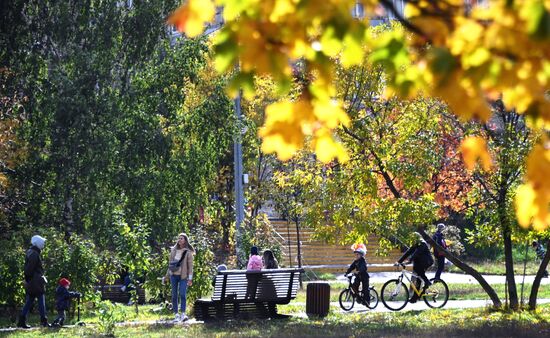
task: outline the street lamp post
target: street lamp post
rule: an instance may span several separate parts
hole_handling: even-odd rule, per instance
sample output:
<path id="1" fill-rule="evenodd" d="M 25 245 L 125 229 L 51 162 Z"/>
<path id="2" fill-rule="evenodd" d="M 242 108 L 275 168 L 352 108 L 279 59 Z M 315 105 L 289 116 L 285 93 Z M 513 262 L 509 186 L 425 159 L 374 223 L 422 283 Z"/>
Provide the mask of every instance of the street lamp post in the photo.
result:
<path id="1" fill-rule="evenodd" d="M 236 248 L 237 262 L 240 263 L 242 246 L 241 239 L 241 225 L 244 219 L 244 202 L 243 179 L 242 141 L 241 122 L 242 118 L 241 113 L 241 97 L 240 92 L 234 100 L 235 112 L 237 123 L 239 128 L 234 141 L 234 173 L 235 195 L 235 204 L 236 226 Z"/>

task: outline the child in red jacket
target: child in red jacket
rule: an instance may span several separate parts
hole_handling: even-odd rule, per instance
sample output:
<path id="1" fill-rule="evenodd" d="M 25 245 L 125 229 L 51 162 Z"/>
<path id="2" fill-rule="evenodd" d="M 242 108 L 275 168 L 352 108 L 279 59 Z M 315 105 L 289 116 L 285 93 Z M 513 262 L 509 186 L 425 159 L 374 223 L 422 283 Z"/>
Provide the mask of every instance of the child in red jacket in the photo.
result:
<path id="1" fill-rule="evenodd" d="M 73 298 L 78 298 L 82 295 L 78 292 L 73 292 L 68 290 L 70 286 L 71 282 L 65 278 L 61 278 L 58 283 L 55 295 L 56 299 L 56 308 L 58 312 L 58 316 L 51 325 L 59 327 L 63 326 L 65 318 L 65 310 L 68 310 L 70 305 L 70 300 Z"/>

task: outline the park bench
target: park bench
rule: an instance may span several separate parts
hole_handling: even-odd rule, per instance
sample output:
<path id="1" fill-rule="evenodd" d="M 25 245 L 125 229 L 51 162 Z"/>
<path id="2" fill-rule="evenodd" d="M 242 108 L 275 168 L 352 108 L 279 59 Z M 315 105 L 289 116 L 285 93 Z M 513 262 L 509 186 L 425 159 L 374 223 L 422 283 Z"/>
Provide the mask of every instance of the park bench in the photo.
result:
<path id="1" fill-rule="evenodd" d="M 290 268 L 288 269 L 273 269 L 257 271 L 235 270 L 219 271 L 215 278 L 214 289 L 211 299 L 200 299 L 195 302 L 194 309 L 194 315 L 196 319 L 206 321 L 215 319 L 217 320 L 259 318 L 278 318 L 286 316 L 278 314 L 276 304 L 287 304 L 295 298 L 299 287 L 300 275 L 305 270 L 301 269 Z"/>
<path id="2" fill-rule="evenodd" d="M 115 284 L 111 285 L 107 285 L 97 286 L 96 289 L 100 291 L 102 300 L 110 300 L 114 302 L 125 303 L 129 302 L 131 297 L 130 292 L 121 290 L 122 284 Z M 140 285 L 136 286 L 138 298 L 138 304 L 145 304 L 145 291 Z"/>

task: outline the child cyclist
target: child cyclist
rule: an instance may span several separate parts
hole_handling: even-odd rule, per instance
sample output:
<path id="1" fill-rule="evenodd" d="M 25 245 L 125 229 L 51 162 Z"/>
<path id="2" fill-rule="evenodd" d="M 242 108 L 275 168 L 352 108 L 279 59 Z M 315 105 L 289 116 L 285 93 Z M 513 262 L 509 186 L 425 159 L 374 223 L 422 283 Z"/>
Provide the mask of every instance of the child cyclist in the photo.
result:
<path id="1" fill-rule="evenodd" d="M 354 282 L 352 286 L 356 294 L 359 294 L 359 284 L 362 283 L 362 292 L 361 297 L 363 301 L 359 301 L 364 304 L 369 298 L 368 293 L 369 295 L 369 276 L 367 272 L 367 263 L 365 258 L 366 252 L 366 246 L 363 244 L 357 244 L 352 245 L 351 248 L 355 255 L 355 259 L 350 265 L 346 273 L 347 276 L 350 273 L 355 270 L 357 271 L 357 275 Z"/>

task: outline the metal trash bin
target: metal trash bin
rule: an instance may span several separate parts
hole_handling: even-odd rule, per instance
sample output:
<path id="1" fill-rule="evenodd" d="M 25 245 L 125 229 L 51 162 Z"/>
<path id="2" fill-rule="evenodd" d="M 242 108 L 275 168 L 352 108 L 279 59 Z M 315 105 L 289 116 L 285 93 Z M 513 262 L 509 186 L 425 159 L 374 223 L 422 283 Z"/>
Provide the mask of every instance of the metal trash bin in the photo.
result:
<path id="1" fill-rule="evenodd" d="M 330 304 L 330 284 L 325 282 L 311 282 L 313 283 L 308 283 L 306 293 L 306 314 L 310 317 L 314 316 L 317 317 L 324 317 L 328 315 Z"/>

